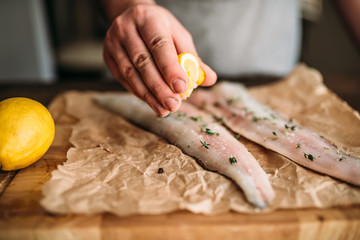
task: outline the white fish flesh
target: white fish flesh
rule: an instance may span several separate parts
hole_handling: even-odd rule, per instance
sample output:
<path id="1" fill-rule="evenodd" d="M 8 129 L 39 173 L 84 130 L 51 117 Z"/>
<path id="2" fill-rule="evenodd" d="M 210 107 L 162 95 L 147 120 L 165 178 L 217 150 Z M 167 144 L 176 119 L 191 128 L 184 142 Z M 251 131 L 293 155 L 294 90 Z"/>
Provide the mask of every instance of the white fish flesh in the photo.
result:
<path id="1" fill-rule="evenodd" d="M 193 104 L 203 108 L 218 118 L 222 118 L 224 124 L 234 131 L 251 140 L 265 147 L 281 154 L 295 162 L 301 165 L 316 171 L 342 180 L 349 183 L 360 186 L 360 159 L 356 158 L 338 150 L 336 145 L 312 131 L 295 123 L 292 119 L 286 120 L 278 113 L 272 110 L 255 100 L 247 91 L 245 87 L 237 83 L 224 82 L 218 84 L 210 90 L 198 90 L 193 93 L 189 100 Z"/>
<path id="2" fill-rule="evenodd" d="M 264 208 L 271 202 L 274 197 L 274 192 L 270 184 L 267 176 L 256 160 L 247 149 L 224 128 L 219 124 L 209 115 L 190 104 L 183 102 L 178 112 L 174 113 L 164 118 L 157 117 L 151 109 L 143 102 L 131 95 L 127 94 L 118 94 L 116 95 L 100 95 L 96 97 L 96 102 L 102 106 L 115 112 L 142 127 L 162 137 L 171 143 L 181 148 L 183 152 L 197 159 L 206 169 L 218 172 L 232 179 L 243 191 L 248 201 L 259 208 Z"/>

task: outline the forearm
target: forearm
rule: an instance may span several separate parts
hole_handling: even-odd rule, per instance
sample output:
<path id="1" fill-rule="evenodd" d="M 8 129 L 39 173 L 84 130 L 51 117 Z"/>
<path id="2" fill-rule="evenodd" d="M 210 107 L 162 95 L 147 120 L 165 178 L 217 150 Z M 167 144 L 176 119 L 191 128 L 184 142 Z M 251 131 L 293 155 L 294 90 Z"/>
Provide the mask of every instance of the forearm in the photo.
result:
<path id="1" fill-rule="evenodd" d="M 360 1 L 358 0 L 338 0 L 337 2 L 345 18 L 348 23 L 351 30 L 353 34 L 357 40 L 358 44 L 360 44 Z"/>
<path id="2" fill-rule="evenodd" d="M 119 15 L 131 7 L 140 4 L 155 4 L 155 0 L 99 0 L 102 7 L 104 13 L 108 21 L 111 22 Z"/>

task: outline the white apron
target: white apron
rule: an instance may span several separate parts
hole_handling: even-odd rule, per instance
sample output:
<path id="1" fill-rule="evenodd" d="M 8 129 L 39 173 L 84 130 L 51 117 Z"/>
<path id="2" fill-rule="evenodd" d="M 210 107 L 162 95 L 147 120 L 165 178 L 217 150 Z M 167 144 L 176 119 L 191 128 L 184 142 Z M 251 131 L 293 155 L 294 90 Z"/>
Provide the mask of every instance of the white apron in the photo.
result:
<path id="1" fill-rule="evenodd" d="M 300 41 L 300 11 L 297 0 L 158 0 L 157 3 L 165 7 L 173 13 L 187 29 L 192 35 L 198 52 L 203 61 L 209 65 L 221 76 L 225 76 L 234 77 L 242 75 L 256 74 L 277 75 L 281 76 L 290 72 L 298 60 Z"/>

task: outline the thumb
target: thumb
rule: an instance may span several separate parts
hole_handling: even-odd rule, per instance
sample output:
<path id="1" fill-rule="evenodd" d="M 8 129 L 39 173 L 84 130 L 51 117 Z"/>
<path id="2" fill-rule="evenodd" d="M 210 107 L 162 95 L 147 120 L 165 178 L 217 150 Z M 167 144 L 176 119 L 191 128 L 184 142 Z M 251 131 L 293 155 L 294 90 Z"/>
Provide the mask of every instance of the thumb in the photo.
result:
<path id="1" fill-rule="evenodd" d="M 217 80 L 217 74 L 207 65 L 200 59 L 199 58 L 200 66 L 203 70 L 205 73 L 205 79 L 201 86 L 210 86 L 215 84 Z"/>

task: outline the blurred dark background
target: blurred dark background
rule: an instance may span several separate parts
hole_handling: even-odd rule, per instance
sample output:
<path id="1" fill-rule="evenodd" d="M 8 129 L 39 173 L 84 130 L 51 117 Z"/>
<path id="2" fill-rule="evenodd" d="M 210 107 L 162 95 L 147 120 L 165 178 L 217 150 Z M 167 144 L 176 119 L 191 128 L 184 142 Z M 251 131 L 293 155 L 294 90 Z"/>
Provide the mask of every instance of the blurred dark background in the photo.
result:
<path id="1" fill-rule="evenodd" d="M 97 82 L 115 82 L 107 70 L 102 58 L 102 42 L 108 26 L 103 17 L 97 0 L 1 0 L 0 5 L 0 86 L 3 90 L 1 99 L 11 95 L 9 86 L 16 83 L 57 84 L 61 87 L 63 83 L 67 86 L 63 89 L 71 88 L 74 81 L 85 81 L 94 84 L 93 88 L 98 89 Z M 336 78 L 346 76 L 348 83 L 338 94 L 342 97 L 341 92 L 358 85 L 360 73 L 360 55 L 359 46 L 347 25 L 335 0 L 303 0 L 301 1 L 311 3 L 303 6 L 304 12 L 302 22 L 302 44 L 300 62 L 304 62 L 308 65 L 317 69 L 325 75 L 325 82 L 329 81 L 330 89 L 337 84 Z M 360 94 L 359 90 L 351 94 Z"/>

